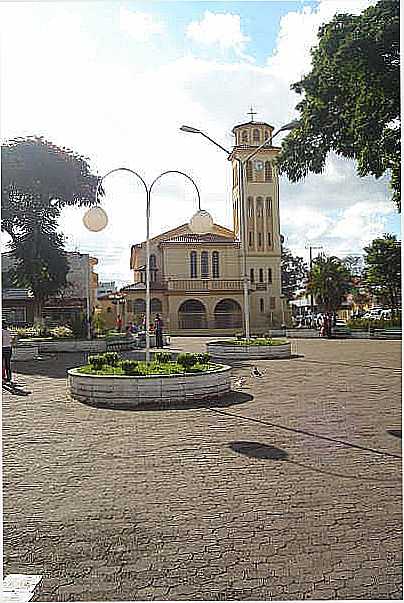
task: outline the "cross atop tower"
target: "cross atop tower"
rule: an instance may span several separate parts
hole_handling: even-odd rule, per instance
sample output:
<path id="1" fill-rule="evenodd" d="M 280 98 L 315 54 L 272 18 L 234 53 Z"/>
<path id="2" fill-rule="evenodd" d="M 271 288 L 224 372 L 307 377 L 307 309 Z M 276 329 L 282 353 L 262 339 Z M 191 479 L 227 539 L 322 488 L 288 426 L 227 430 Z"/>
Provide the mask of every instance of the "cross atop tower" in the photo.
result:
<path id="1" fill-rule="evenodd" d="M 258 112 L 254 112 L 252 107 L 250 107 L 250 111 L 246 114 L 249 115 L 251 115 L 251 122 L 255 121 L 254 120 L 254 115 L 258 114 L 256 113 Z"/>

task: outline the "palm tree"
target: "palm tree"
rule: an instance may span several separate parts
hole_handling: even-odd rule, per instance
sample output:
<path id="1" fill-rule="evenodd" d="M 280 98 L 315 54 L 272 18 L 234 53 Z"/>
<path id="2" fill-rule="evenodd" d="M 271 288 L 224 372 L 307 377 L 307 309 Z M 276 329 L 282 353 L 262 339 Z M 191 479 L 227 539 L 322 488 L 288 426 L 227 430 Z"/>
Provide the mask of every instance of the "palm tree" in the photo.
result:
<path id="1" fill-rule="evenodd" d="M 313 295 L 316 301 L 316 305 L 324 312 L 334 313 L 338 310 L 346 295 L 351 290 L 351 276 L 348 270 L 340 259 L 334 256 L 327 257 L 321 256 L 313 261 L 312 268 L 309 274 L 309 281 L 307 287 L 307 292 Z"/>

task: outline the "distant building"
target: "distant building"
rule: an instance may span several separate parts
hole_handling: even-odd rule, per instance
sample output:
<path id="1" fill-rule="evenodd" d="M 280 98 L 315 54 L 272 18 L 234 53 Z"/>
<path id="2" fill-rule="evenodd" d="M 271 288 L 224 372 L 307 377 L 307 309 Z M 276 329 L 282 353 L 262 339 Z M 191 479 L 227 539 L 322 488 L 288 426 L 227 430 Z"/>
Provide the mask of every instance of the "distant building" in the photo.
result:
<path id="1" fill-rule="evenodd" d="M 103 281 L 101 282 L 100 282 L 97 288 L 97 299 L 104 296 L 108 294 L 115 293 L 117 292 L 117 288 L 116 283 L 115 281 Z"/>
<path id="2" fill-rule="evenodd" d="M 67 276 L 67 286 L 63 291 L 47 300 L 43 312 L 43 317 L 47 323 L 65 323 L 81 313 L 86 313 L 88 303 L 91 313 L 95 306 L 98 281 L 98 276 L 93 270 L 94 266 L 98 263 L 97 259 L 78 252 L 66 252 L 69 269 Z M 4 253 L 2 257 L 2 280 L 3 284 L 2 295 L 2 316 L 12 325 L 29 325 L 33 323 L 34 315 L 34 299 L 32 293 L 29 289 L 17 288 L 10 283 L 7 273 L 16 264 L 11 253 Z"/>

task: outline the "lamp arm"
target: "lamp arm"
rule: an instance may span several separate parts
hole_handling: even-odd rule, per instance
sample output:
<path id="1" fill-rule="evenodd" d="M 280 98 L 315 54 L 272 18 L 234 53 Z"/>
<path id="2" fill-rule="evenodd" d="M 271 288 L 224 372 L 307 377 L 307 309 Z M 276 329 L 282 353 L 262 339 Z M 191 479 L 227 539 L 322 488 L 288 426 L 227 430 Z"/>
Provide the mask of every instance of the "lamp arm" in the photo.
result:
<path id="1" fill-rule="evenodd" d="M 187 174 L 181 171 L 177 170 L 169 170 L 164 172 L 157 176 L 151 184 L 149 188 L 149 193 L 151 193 L 151 191 L 155 183 L 163 176 L 167 174 L 178 174 L 182 175 L 190 181 L 192 182 L 196 191 L 198 199 L 198 209 L 200 212 L 201 208 L 201 202 L 199 190 L 194 180 Z"/>
<path id="2" fill-rule="evenodd" d="M 218 143 L 213 139 L 206 134 L 204 132 L 200 131 L 200 134 L 215 145 L 216 146 L 225 152 L 229 155 L 231 154 L 231 152 Z"/>

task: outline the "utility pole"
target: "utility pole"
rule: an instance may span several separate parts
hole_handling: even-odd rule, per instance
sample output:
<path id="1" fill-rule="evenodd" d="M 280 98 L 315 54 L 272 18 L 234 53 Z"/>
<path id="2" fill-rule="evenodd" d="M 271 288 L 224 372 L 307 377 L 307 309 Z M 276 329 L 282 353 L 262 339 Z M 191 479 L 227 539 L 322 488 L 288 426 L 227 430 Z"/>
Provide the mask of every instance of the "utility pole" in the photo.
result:
<path id="1" fill-rule="evenodd" d="M 309 257 L 310 275 L 312 271 L 312 266 L 313 260 L 312 251 L 315 250 L 319 250 L 324 248 L 321 246 L 313 246 L 309 245 L 311 246 L 306 246 L 306 250 L 308 247 L 309 251 Z M 313 293 L 310 293 L 310 305 L 311 317 L 313 317 L 314 311 L 314 302 Z"/>

